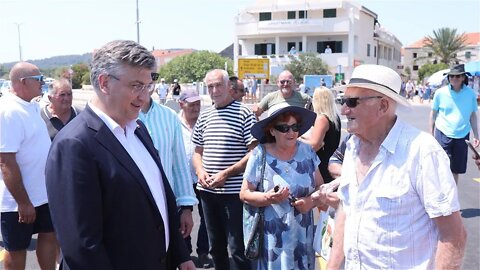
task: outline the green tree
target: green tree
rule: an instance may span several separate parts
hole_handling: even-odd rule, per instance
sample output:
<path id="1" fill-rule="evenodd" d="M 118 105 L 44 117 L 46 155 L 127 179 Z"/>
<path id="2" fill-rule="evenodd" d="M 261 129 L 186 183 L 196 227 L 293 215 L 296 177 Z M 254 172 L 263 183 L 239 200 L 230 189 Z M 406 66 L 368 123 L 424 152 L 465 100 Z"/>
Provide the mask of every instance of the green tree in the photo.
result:
<path id="1" fill-rule="evenodd" d="M 71 79 L 72 81 L 72 88 L 74 89 L 78 89 L 82 88 L 82 85 L 86 84 L 90 84 L 90 80 L 86 81 L 85 77 L 89 78 L 90 74 L 88 65 L 83 63 L 79 63 L 81 64 L 76 64 L 71 67 L 73 71 L 73 75 Z"/>
<path id="2" fill-rule="evenodd" d="M 433 57 L 437 56 L 440 62 L 450 65 L 458 62 L 457 54 L 466 48 L 466 36 L 464 33 L 460 34 L 457 34 L 457 29 L 452 29 L 447 27 L 446 28 L 442 28 L 433 31 L 433 36 L 426 36 L 425 47 L 431 49 L 433 53 Z"/>
<path id="3" fill-rule="evenodd" d="M 224 69 L 226 62 L 227 64 L 227 70 L 229 74 L 233 74 L 233 62 L 230 58 L 225 58 L 216 53 L 205 51 L 198 51 L 190 54 L 177 57 L 160 68 L 159 71 L 160 77 L 165 78 L 166 82 L 171 82 L 175 79 L 178 79 L 180 83 L 185 83 L 203 81 L 206 73 L 213 69 Z"/>
<path id="4" fill-rule="evenodd" d="M 434 73 L 443 69 L 447 69 L 448 67 L 448 65 L 444 63 L 441 63 L 437 64 L 424 64 L 418 71 L 418 75 L 419 81 L 422 81 L 425 80 L 423 79 L 428 77 Z"/>
<path id="5" fill-rule="evenodd" d="M 404 70 L 407 75 L 407 78 L 410 79 L 411 75 L 411 71 L 410 67 L 406 66 Z"/>
<path id="6" fill-rule="evenodd" d="M 301 82 L 304 75 L 318 75 L 331 74 L 328 70 L 328 66 L 314 53 L 303 53 L 296 57 L 292 57 L 291 62 L 284 66 L 284 70 L 289 70 L 293 75 L 297 82 Z"/>

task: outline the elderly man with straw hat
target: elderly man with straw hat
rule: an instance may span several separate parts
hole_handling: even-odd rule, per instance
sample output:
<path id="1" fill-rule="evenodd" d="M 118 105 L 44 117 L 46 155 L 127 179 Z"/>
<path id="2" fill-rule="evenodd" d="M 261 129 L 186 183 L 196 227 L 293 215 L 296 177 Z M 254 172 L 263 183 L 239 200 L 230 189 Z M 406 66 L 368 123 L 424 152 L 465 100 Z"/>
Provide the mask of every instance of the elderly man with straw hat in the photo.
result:
<path id="1" fill-rule="evenodd" d="M 396 116 L 396 107 L 410 105 L 399 93 L 401 86 L 401 78 L 394 70 L 380 65 L 359 65 L 353 72 L 349 84 L 339 87 L 346 92 L 341 100 L 342 108 L 341 113 L 347 117 L 347 131 L 354 134 L 347 144 L 340 185 L 338 192 L 342 202 L 337 212 L 332 252 L 328 264 L 330 269 L 339 268 L 345 258 L 345 269 L 427 269 L 460 268 L 464 254 L 466 234 L 459 212 L 460 208 L 455 182 L 449 168 L 449 161 L 447 155 L 431 135 L 407 124 Z"/>

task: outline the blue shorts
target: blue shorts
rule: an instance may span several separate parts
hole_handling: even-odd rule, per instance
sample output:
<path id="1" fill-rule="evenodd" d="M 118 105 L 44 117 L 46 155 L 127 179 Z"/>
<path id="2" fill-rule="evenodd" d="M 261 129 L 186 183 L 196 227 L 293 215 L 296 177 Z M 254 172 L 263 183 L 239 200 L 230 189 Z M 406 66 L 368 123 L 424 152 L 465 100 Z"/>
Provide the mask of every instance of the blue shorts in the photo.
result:
<path id="1" fill-rule="evenodd" d="M 450 160 L 450 168 L 452 173 L 459 174 L 464 174 L 466 171 L 468 156 L 468 147 L 464 140 L 469 140 L 469 133 L 463 138 L 458 139 L 452 138 L 447 137 L 444 133 L 439 130 L 435 128 L 435 137 L 438 142 L 446 152 Z"/>
<path id="2" fill-rule="evenodd" d="M 53 226 L 50 215 L 48 204 L 44 204 L 35 208 L 36 212 L 36 218 L 34 223 L 30 224 L 19 223 L 18 221 L 19 217 L 18 212 L 1 212 L 1 230 L 4 246 L 7 251 L 18 251 L 27 249 L 30 244 L 31 240 L 33 234 L 54 232 Z"/>

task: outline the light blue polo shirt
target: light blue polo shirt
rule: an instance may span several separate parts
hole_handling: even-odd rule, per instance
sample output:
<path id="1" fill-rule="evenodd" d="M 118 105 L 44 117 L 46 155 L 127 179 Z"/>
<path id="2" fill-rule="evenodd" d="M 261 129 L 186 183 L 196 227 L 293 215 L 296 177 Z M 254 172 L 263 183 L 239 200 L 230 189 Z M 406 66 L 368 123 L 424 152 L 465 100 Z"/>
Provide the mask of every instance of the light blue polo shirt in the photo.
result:
<path id="1" fill-rule="evenodd" d="M 454 138 L 463 138 L 471 131 L 470 118 L 472 112 L 476 112 L 478 110 L 477 103 L 477 97 L 474 91 L 469 87 L 464 85 L 462 89 L 458 92 L 451 89 L 451 85 L 448 85 L 441 88 L 436 91 L 433 99 L 432 110 L 437 111 L 437 117 L 435 123 L 435 127 L 445 134 L 447 137 Z"/>

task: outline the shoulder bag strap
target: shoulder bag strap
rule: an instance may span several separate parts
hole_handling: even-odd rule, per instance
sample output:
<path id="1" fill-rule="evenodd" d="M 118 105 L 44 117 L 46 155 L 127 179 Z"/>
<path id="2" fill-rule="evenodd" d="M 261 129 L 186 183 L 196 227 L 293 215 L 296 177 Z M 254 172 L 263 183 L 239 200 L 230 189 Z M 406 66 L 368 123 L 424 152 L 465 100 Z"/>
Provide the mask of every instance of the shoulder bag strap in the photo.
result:
<path id="1" fill-rule="evenodd" d="M 261 143 L 262 153 L 262 159 L 261 176 L 261 180 L 259 183 L 259 188 L 258 188 L 260 192 L 262 192 L 264 191 L 263 186 L 264 179 L 264 175 L 266 163 L 266 149 L 264 145 L 262 144 Z M 259 209 L 259 213 L 262 214 L 263 214 L 264 210 L 264 207 L 260 207 Z"/>

